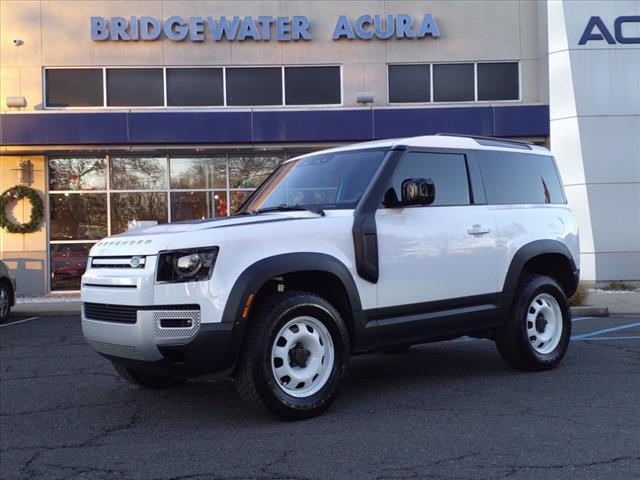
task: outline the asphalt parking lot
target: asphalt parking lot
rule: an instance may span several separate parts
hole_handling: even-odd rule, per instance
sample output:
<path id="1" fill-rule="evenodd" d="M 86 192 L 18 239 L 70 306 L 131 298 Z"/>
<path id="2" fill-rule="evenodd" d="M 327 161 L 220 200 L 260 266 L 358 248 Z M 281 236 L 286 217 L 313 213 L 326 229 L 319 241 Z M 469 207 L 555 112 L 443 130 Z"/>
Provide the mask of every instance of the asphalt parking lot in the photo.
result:
<path id="1" fill-rule="evenodd" d="M 640 317 L 579 318 L 574 321 L 574 340 L 562 365 L 553 371 L 533 374 L 512 371 L 500 359 L 492 342 L 466 339 L 417 347 L 402 355 L 374 354 L 352 358 L 350 375 L 336 403 L 324 416 L 295 424 L 257 416 L 244 407 L 229 381 L 192 381 L 171 391 L 147 391 L 128 385 L 113 372 L 109 363 L 91 350 L 82 338 L 78 316 L 34 319 L 0 326 L 0 478 L 5 479 L 394 479 L 414 478 L 445 479 L 640 479 Z"/>

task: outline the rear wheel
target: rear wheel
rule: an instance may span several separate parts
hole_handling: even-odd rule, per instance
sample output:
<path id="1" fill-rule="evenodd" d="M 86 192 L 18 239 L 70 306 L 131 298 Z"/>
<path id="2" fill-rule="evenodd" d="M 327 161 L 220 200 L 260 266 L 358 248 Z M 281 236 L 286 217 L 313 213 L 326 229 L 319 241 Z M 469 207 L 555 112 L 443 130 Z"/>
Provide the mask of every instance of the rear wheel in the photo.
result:
<path id="1" fill-rule="evenodd" d="M 496 345 L 504 360 L 512 367 L 523 370 L 545 370 L 555 367 L 563 358 L 569 345 L 571 330 L 571 319 L 569 303 L 563 291 L 556 281 L 544 275 L 535 275 L 524 279 L 517 290 L 507 324 L 496 331 Z"/>
<path id="2" fill-rule="evenodd" d="M 346 372 L 349 355 L 349 340 L 346 328 L 337 310 L 326 300 L 312 293 L 294 291 L 273 298 L 254 319 L 235 378 L 237 389 L 241 397 L 249 406 L 268 411 L 287 419 L 302 419 L 317 415 L 326 409 L 334 399 L 339 385 Z"/>
<path id="3" fill-rule="evenodd" d="M 137 370 L 127 368 L 113 362 L 113 367 L 120 376 L 132 384 L 152 389 L 161 389 L 168 388 L 185 383 L 186 379 L 144 372 Z"/>

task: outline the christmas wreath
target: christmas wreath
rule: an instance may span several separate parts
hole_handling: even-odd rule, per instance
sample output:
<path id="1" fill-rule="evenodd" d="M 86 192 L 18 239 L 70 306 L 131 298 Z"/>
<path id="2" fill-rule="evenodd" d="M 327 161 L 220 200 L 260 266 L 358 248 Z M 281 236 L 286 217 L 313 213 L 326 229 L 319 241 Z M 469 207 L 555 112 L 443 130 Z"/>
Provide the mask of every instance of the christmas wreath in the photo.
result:
<path id="1" fill-rule="evenodd" d="M 10 233 L 31 233 L 37 231 L 43 219 L 44 213 L 44 205 L 42 200 L 35 189 L 24 186 L 15 186 L 4 191 L 0 196 L 0 227 L 4 228 Z M 10 221 L 7 217 L 9 205 L 14 201 L 17 201 L 23 198 L 27 198 L 30 202 L 32 207 L 30 222 L 22 224 L 16 224 Z"/>

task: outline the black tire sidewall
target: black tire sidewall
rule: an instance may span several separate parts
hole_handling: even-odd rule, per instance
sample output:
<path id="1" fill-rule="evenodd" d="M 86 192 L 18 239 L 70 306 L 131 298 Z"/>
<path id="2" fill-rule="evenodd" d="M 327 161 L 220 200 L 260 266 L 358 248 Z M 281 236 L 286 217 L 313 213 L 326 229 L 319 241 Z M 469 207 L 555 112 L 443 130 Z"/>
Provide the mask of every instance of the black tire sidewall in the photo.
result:
<path id="1" fill-rule="evenodd" d="M 570 341 L 571 331 L 571 316 L 569 303 L 562 289 L 552 278 L 540 275 L 532 278 L 525 284 L 519 296 L 512 314 L 514 318 L 510 319 L 519 324 L 518 335 L 518 341 L 524 357 L 527 362 L 541 369 L 547 369 L 552 368 L 560 362 L 566 353 Z M 559 304 L 562 315 L 562 335 L 558 344 L 554 350 L 547 354 L 541 354 L 534 349 L 529 339 L 526 326 L 526 319 L 529 308 L 534 298 L 543 293 L 551 294 Z"/>
<path id="2" fill-rule="evenodd" d="M 6 315 L 0 318 L 0 321 L 4 321 L 4 320 L 8 319 L 11 309 L 12 294 L 8 287 L 7 288 L 4 284 L 0 284 L 0 290 L 4 290 L 6 293 L 8 302 Z"/>
<path id="3" fill-rule="evenodd" d="M 338 387 L 346 372 L 349 355 L 349 345 L 345 327 L 341 320 L 340 315 L 331 304 L 314 295 L 301 293 L 282 303 L 265 318 L 257 335 L 254 362 L 254 369 L 256 376 L 256 385 L 264 402 L 272 409 L 285 416 L 289 413 L 302 416 L 306 413 L 310 416 L 318 413 L 329 405 L 335 396 Z M 283 391 L 278 385 L 272 371 L 271 362 L 271 351 L 277 335 L 281 329 L 287 322 L 296 317 L 305 315 L 315 318 L 325 326 L 331 335 L 334 351 L 334 363 L 331 373 L 324 386 L 317 392 L 310 396 L 302 398 L 292 396 Z"/>

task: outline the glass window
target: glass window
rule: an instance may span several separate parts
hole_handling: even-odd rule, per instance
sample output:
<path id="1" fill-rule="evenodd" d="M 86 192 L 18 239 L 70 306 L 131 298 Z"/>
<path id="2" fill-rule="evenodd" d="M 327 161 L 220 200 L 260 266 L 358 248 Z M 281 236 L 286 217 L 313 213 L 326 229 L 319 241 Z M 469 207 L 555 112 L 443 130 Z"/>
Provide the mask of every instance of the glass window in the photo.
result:
<path id="1" fill-rule="evenodd" d="M 287 105 L 341 104 L 341 99 L 340 68 L 336 66 L 320 67 L 289 67 L 285 68 L 285 92 Z"/>
<path id="2" fill-rule="evenodd" d="M 61 158 L 59 159 L 50 159 L 48 163 L 49 169 L 49 182 L 50 190 L 103 190 L 106 188 L 105 177 L 105 160 L 102 158 Z"/>
<path id="3" fill-rule="evenodd" d="M 434 101 L 441 102 L 474 101 L 474 65 L 470 63 L 459 64 L 433 64 Z"/>
<path id="4" fill-rule="evenodd" d="M 230 191 L 231 203 L 231 215 L 234 215 L 242 205 L 252 192 L 246 191 Z"/>
<path id="5" fill-rule="evenodd" d="M 52 290 L 80 290 L 81 278 L 85 271 L 88 255 L 93 243 L 74 243 L 72 244 L 50 244 L 50 250 L 51 272 L 51 286 Z"/>
<path id="6" fill-rule="evenodd" d="M 195 189 L 226 188 L 226 157 L 201 158 L 178 158 L 174 157 L 170 158 L 171 189 Z"/>
<path id="7" fill-rule="evenodd" d="M 208 106 L 223 105 L 223 70 L 220 68 L 170 68 L 166 70 L 167 94 L 167 104 L 170 106 Z"/>
<path id="8" fill-rule="evenodd" d="M 121 68 L 119 69 L 107 69 L 107 104 L 110 106 L 164 106 L 164 88 L 163 71 L 159 68 Z"/>
<path id="9" fill-rule="evenodd" d="M 172 222 L 198 219 L 202 219 L 227 216 L 228 205 L 226 192 L 222 191 L 215 191 L 211 192 L 171 192 L 171 216 Z"/>
<path id="10" fill-rule="evenodd" d="M 274 155 L 229 155 L 229 184 L 231 189 L 240 188 L 255 188 L 259 186 L 269 174 L 273 172 L 283 161 L 283 157 Z"/>
<path id="11" fill-rule="evenodd" d="M 389 103 L 428 102 L 431 100 L 430 95 L 430 73 L 428 64 L 421 64 L 419 65 L 388 65 L 388 71 L 389 93 Z"/>
<path id="12" fill-rule="evenodd" d="M 478 63 L 477 68 L 478 92 L 478 100 L 519 100 L 519 71 L 517 62 L 511 62 L 509 63 Z"/>
<path id="13" fill-rule="evenodd" d="M 114 190 L 141 190 L 162 189 L 166 189 L 166 166 L 167 160 L 163 157 L 122 157 L 111 159 L 110 168 L 110 187 Z"/>
<path id="14" fill-rule="evenodd" d="M 248 210 L 281 206 L 316 206 L 322 208 L 353 208 L 361 197 L 383 159 L 385 152 L 380 150 L 340 152 L 313 155 L 284 163 L 258 190 L 252 200 L 247 206 Z"/>
<path id="15" fill-rule="evenodd" d="M 133 193 L 111 193 L 111 234 L 117 234 L 128 230 L 131 221 L 154 221 L 159 224 L 168 222 L 167 213 L 167 194 L 158 192 L 137 192 Z"/>
<path id="16" fill-rule="evenodd" d="M 478 151 L 477 155 L 484 184 L 488 204 L 529 204 L 566 203 L 561 182 L 552 157 L 543 155 L 492 151 Z"/>
<path id="17" fill-rule="evenodd" d="M 417 152 L 408 152 L 401 159 L 396 170 L 393 175 L 391 184 L 397 199 L 401 199 L 401 186 L 403 181 L 407 179 L 422 178 L 433 180 L 435 187 L 435 199 L 432 206 L 466 205 L 470 203 L 469 186 L 465 158 L 462 154 L 448 154 Z"/>
<path id="18" fill-rule="evenodd" d="M 226 85 L 227 105 L 234 106 L 271 105 L 282 105 L 282 75 L 281 68 L 277 67 L 269 67 L 265 68 L 226 68 Z"/>
<path id="19" fill-rule="evenodd" d="M 103 74 L 102 69 L 48 69 L 45 71 L 46 81 L 46 105 L 49 107 L 78 107 L 103 106 Z"/>
<path id="20" fill-rule="evenodd" d="M 67 193 L 63 194 L 50 194 L 50 239 L 55 240 L 78 240 L 91 239 L 100 240 L 107 235 L 107 193 L 94 194 Z"/>

